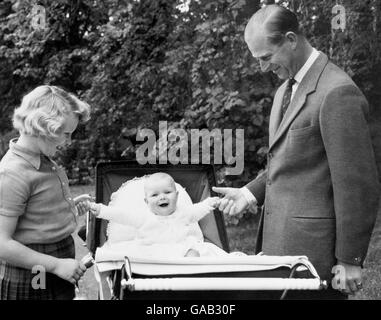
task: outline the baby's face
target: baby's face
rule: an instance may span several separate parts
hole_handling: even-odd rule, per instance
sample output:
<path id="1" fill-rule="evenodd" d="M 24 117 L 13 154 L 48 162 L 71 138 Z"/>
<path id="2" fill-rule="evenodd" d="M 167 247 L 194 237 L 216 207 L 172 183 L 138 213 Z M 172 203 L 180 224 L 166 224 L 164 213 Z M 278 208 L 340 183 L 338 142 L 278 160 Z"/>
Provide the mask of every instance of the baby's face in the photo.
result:
<path id="1" fill-rule="evenodd" d="M 174 183 L 169 179 L 150 179 L 145 186 L 145 200 L 150 209 L 154 214 L 162 216 L 167 216 L 172 214 L 176 209 L 177 200 L 178 196 L 178 191 L 177 191 Z"/>

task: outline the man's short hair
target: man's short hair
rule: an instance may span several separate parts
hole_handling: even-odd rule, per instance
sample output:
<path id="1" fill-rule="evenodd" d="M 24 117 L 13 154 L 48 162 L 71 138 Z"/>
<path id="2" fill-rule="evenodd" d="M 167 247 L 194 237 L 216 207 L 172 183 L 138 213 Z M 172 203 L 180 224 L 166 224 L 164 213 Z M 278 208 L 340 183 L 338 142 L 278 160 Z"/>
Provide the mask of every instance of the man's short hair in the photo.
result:
<path id="1" fill-rule="evenodd" d="M 279 5 L 274 4 L 272 5 L 268 5 L 262 8 L 255 13 L 250 19 L 249 23 L 261 24 L 268 33 L 268 39 L 271 44 L 275 45 L 279 45 L 284 41 L 284 37 L 286 33 L 291 31 L 298 35 L 302 34 L 300 30 L 299 23 L 295 14 L 295 13 L 284 7 Z"/>
<path id="2" fill-rule="evenodd" d="M 72 112 L 78 116 L 80 121 L 84 122 L 88 120 L 90 116 L 90 108 L 88 104 L 80 100 L 74 95 L 58 87 L 54 86 L 43 85 L 36 88 L 23 97 L 20 107 L 16 108 L 13 115 L 13 126 L 21 133 L 32 136 L 42 136 L 50 138 L 56 138 L 63 126 L 67 114 Z"/>

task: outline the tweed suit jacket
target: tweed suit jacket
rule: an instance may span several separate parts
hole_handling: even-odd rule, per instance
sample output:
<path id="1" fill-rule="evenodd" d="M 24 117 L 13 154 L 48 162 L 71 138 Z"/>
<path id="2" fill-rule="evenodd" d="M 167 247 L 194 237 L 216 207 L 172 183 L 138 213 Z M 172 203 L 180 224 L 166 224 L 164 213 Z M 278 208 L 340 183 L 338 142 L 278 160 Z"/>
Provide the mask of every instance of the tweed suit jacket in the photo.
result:
<path id="1" fill-rule="evenodd" d="M 283 118 L 281 118 L 281 104 L 287 83 L 282 84 L 275 95 L 270 117 L 268 163 L 265 171 L 246 186 L 255 196 L 259 204 L 264 203 L 264 210 L 261 217 L 258 240 L 261 244 L 263 253 L 267 255 L 306 255 L 316 268 L 320 276 L 325 279 L 331 279 L 333 275 L 331 271 L 337 260 L 354 265 L 362 265 L 366 255 L 372 230 L 375 222 L 379 200 L 380 188 L 375 158 L 368 125 L 368 103 L 359 89 L 347 74 L 328 60 L 327 56 L 320 52 L 318 57 L 301 81 Z"/>

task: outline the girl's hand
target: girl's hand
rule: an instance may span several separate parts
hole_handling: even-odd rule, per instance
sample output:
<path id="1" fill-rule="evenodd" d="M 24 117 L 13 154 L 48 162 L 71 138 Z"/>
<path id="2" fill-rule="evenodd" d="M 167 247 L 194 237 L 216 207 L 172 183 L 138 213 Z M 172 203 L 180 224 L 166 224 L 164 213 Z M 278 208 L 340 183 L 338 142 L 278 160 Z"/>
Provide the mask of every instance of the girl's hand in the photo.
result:
<path id="1" fill-rule="evenodd" d="M 68 259 L 58 259 L 56 266 L 52 272 L 61 278 L 74 284 L 76 284 L 84 274 L 87 268 L 84 264 L 74 259 L 66 258 Z"/>
<path id="2" fill-rule="evenodd" d="M 78 196 L 73 199 L 75 204 L 77 205 L 79 203 L 85 201 L 90 201 L 88 202 L 95 201 L 95 198 L 92 196 L 88 194 L 83 194 L 79 196 Z"/>
<path id="3" fill-rule="evenodd" d="M 79 217 L 85 214 L 89 211 L 90 207 L 90 201 L 94 201 L 95 200 L 94 197 L 91 196 L 87 194 L 84 194 L 74 198 L 74 202 L 76 206 Z"/>

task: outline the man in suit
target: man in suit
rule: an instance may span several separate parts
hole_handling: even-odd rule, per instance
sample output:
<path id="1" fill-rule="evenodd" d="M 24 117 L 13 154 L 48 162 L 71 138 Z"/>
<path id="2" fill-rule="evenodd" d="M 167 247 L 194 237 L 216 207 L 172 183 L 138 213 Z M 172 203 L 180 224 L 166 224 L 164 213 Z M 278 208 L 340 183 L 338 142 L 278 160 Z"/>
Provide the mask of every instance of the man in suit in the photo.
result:
<path id="1" fill-rule="evenodd" d="M 301 32 L 295 14 L 279 5 L 269 5 L 257 11 L 250 19 L 245 30 L 245 40 L 254 58 L 258 59 L 263 72 L 272 72 L 285 81 L 276 92 L 270 116 L 268 161 L 266 170 L 243 188 L 214 188 L 215 192 L 225 195 L 219 209 L 226 213 L 235 214 L 246 209 L 251 205 L 264 205 L 259 227 L 258 244 L 265 255 L 306 255 L 314 265 L 322 279 L 331 280 L 333 267 L 337 264 L 339 272 L 333 280 L 340 290 L 331 289 L 307 296 L 311 298 L 346 298 L 348 294 L 353 294 L 362 288 L 362 267 L 367 251 L 377 212 L 380 190 L 375 159 L 368 126 L 368 103 L 359 89 L 346 73 L 330 62 L 325 54 L 314 49 Z"/>

